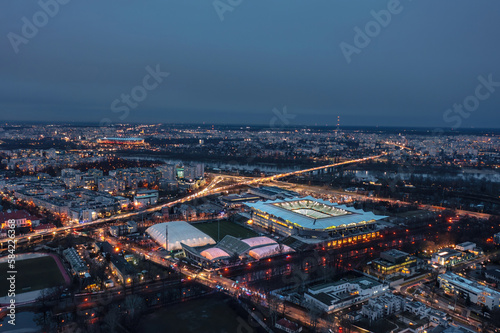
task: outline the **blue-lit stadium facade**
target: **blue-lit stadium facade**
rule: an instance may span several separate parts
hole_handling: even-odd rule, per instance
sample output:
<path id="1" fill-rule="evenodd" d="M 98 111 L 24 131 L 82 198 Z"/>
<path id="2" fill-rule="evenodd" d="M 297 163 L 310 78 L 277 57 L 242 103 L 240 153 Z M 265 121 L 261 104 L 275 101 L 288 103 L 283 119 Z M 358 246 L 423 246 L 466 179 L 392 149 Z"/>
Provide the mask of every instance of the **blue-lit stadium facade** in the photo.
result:
<path id="1" fill-rule="evenodd" d="M 300 235 L 298 236 L 329 238 L 347 237 L 353 235 L 368 233 L 376 229 L 376 222 L 387 217 L 360 210 L 319 199 L 310 196 L 302 198 L 290 198 L 282 200 L 262 201 L 246 204 L 251 210 L 251 218 L 250 223 L 265 230 L 285 236 Z"/>

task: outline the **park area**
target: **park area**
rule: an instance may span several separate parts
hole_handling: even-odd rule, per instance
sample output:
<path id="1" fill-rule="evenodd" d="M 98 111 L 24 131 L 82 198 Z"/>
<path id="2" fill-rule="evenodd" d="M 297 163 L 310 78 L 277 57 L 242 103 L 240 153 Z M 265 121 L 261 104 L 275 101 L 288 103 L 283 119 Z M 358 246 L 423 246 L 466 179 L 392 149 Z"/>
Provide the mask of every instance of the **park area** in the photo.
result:
<path id="1" fill-rule="evenodd" d="M 57 264 L 53 258 L 48 256 L 34 258 L 21 260 L 15 262 L 16 278 L 16 294 L 19 294 L 57 286 L 63 285 L 65 281 L 59 269 Z M 8 295 L 9 283 L 5 277 L 0 280 L 0 297 L 4 297 Z M 10 270 L 6 261 L 0 264 L 0 271 L 5 273 Z"/>
<path id="2" fill-rule="evenodd" d="M 237 238 L 248 238 L 258 236 L 257 233 L 242 226 L 238 224 L 232 222 L 228 220 L 222 220 L 218 221 L 205 223 L 197 223 L 192 225 L 197 228 L 211 237 L 216 241 L 220 241 L 224 236 L 229 235 L 233 236 Z"/>

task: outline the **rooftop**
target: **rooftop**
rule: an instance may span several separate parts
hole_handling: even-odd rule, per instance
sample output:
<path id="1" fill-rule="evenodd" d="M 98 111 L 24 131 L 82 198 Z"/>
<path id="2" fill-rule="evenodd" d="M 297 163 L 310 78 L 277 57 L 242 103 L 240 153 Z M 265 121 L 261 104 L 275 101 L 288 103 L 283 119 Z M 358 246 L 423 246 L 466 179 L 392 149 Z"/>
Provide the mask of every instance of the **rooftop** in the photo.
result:
<path id="1" fill-rule="evenodd" d="M 405 257 L 409 255 L 408 253 L 395 249 L 391 249 L 387 251 L 382 252 L 384 253 L 383 254 L 396 257 Z"/>
<path id="2" fill-rule="evenodd" d="M 343 227 L 356 224 L 373 222 L 388 217 L 386 216 L 378 215 L 358 209 L 341 205 L 320 199 L 313 198 L 311 195 L 303 198 L 294 198 L 280 199 L 269 201 L 260 201 L 253 203 L 246 203 L 250 208 L 272 215 L 283 220 L 297 225 L 304 228 L 313 229 L 325 229 Z"/>
<path id="3" fill-rule="evenodd" d="M 486 286 L 480 284 L 474 281 L 469 280 L 462 277 L 458 275 L 453 273 L 448 272 L 443 274 L 439 275 L 439 278 L 443 279 L 456 286 L 475 293 L 477 294 L 484 293 L 489 294 L 495 297 L 500 297 L 500 292 L 492 289 Z"/>
<path id="4" fill-rule="evenodd" d="M 216 242 L 209 236 L 202 232 L 185 221 L 173 221 L 171 222 L 159 223 L 148 228 L 146 231 L 156 242 L 163 246 L 167 246 L 169 251 L 181 249 L 181 242 L 192 247 L 199 247 L 207 245 L 215 245 Z M 168 230 L 168 243 L 167 240 L 167 228 Z"/>

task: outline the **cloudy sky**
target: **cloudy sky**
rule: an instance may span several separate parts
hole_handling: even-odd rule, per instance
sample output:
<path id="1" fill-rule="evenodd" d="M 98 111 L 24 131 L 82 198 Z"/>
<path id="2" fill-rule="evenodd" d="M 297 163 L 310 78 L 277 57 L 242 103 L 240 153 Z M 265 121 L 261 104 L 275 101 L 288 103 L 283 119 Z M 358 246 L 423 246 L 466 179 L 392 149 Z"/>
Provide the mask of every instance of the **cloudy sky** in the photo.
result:
<path id="1" fill-rule="evenodd" d="M 468 0 L 401 0 L 398 6 L 396 0 L 239 0 L 63 0 L 55 7 L 56 0 L 0 1 L 0 120 L 178 123 L 186 122 L 266 124 L 286 105 L 290 124 L 334 125 L 339 114 L 343 125 L 470 127 L 500 127 L 500 56 L 500 2 L 493 0 L 476 1 Z M 157 69 L 163 73 L 156 79 L 148 73 Z M 453 109 L 453 105 L 465 103 L 468 109 Z"/>

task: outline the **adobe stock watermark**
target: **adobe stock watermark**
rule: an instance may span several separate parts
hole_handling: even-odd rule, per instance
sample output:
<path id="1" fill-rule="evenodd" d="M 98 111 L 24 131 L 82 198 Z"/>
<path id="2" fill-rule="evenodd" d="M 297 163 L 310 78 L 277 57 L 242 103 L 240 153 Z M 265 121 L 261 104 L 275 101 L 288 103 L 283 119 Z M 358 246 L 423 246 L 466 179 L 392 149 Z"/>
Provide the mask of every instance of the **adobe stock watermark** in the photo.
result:
<path id="1" fill-rule="evenodd" d="M 363 49 L 367 47 L 371 43 L 372 39 L 377 37 L 381 33 L 382 29 L 388 27 L 392 20 L 392 17 L 401 13 L 404 8 L 401 4 L 400 0 L 389 0 L 387 3 L 387 9 L 383 9 L 379 11 L 372 10 L 370 13 L 373 18 L 373 20 L 368 21 L 365 25 L 363 30 L 357 26 L 354 27 L 355 34 L 353 38 L 353 44 L 342 41 L 339 46 L 348 64 L 352 63 L 352 56 L 355 54 L 359 55 Z"/>
<path id="2" fill-rule="evenodd" d="M 473 94 L 466 97 L 461 104 L 455 103 L 452 108 L 445 110 L 443 114 L 443 120 L 454 128 L 459 128 L 462 124 L 463 119 L 467 119 L 471 114 L 479 108 L 480 102 L 488 99 L 494 93 L 496 89 L 500 87 L 500 82 L 493 81 L 493 74 L 489 74 L 486 78 L 481 75 L 476 78 L 480 82 L 476 87 Z"/>
<path id="3" fill-rule="evenodd" d="M 148 65 L 145 69 L 147 73 L 143 78 L 141 83 L 132 88 L 129 94 L 122 93 L 119 98 L 112 101 L 110 108 L 113 113 L 122 113 L 118 118 L 122 121 L 128 117 L 131 109 L 135 109 L 139 104 L 147 98 L 149 92 L 155 90 L 164 80 L 164 78 L 168 77 L 170 73 L 161 71 L 159 63 L 154 69 Z M 112 120 L 108 118 L 103 118 L 100 123 L 101 126 L 105 126 L 110 124 Z"/>
<path id="4" fill-rule="evenodd" d="M 270 128 L 283 127 L 287 126 L 290 124 L 290 120 L 291 120 L 295 119 L 296 115 L 294 114 L 289 114 L 287 110 L 287 106 L 284 106 L 282 110 L 283 111 L 278 110 L 277 108 L 273 108 L 272 112 L 275 116 L 271 118 L 269 125 L 270 125 Z"/>
<path id="5" fill-rule="evenodd" d="M 227 12 L 233 12 L 236 7 L 240 6 L 243 1 L 244 0 L 214 0 L 212 4 L 218 16 L 221 21 L 224 21 L 224 14 Z"/>
<path id="6" fill-rule="evenodd" d="M 21 17 L 22 25 L 20 34 L 13 32 L 8 32 L 7 37 L 16 55 L 20 51 L 19 47 L 23 44 L 25 45 L 29 43 L 29 41 L 37 36 L 40 29 L 44 27 L 49 23 L 50 19 L 55 17 L 60 12 L 60 6 L 68 4 L 71 0 L 39 0 L 38 4 L 41 9 L 32 15 L 31 20 L 25 16 Z"/>
<path id="7" fill-rule="evenodd" d="M 7 283 L 9 287 L 7 295 L 9 299 L 9 304 L 7 307 L 7 316 L 9 317 L 8 324 L 15 326 L 16 324 L 16 277 L 17 273 L 16 264 L 16 233 L 15 229 L 16 225 L 16 221 L 13 219 L 9 219 L 7 224 L 8 228 L 7 235 L 8 233 L 8 264 L 6 273 L 6 277 Z"/>

